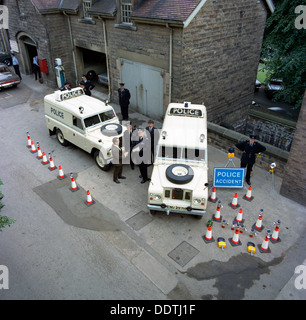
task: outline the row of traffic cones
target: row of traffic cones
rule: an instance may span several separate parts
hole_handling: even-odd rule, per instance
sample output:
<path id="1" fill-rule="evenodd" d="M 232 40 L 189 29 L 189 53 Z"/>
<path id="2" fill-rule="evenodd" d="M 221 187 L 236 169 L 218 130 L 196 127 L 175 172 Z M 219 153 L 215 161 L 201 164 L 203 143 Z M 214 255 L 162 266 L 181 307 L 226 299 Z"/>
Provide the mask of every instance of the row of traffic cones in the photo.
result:
<path id="1" fill-rule="evenodd" d="M 238 203 L 238 194 L 236 193 L 235 192 L 232 202 L 228 204 L 234 209 L 235 209 L 241 206 Z M 250 185 L 246 193 L 243 197 L 243 199 L 248 201 L 252 201 L 254 198 L 252 195 L 252 188 Z M 208 200 L 213 203 L 217 202 L 218 199 L 216 193 L 216 189 L 214 186 L 212 189 L 212 192 Z"/>
<path id="2" fill-rule="evenodd" d="M 48 168 L 51 172 L 58 168 L 56 166 L 55 166 L 53 158 L 51 153 L 48 153 L 48 159 L 47 157 L 45 153 L 46 152 L 42 152 L 38 141 L 36 145 L 36 147 L 30 136 L 28 131 L 27 133 L 27 147 L 31 149 L 30 151 L 32 154 L 37 153 L 37 159 L 42 160 L 41 163 L 44 165 L 50 164 Z M 71 185 L 70 191 L 74 192 L 79 190 L 79 188 L 76 183 L 72 173 L 70 173 Z M 85 202 L 85 203 L 88 206 L 92 205 L 96 202 L 92 199 L 92 197 L 89 190 L 87 192 L 87 198 Z M 62 180 L 66 178 L 66 176 L 63 171 L 62 166 L 59 166 L 58 169 L 58 174 L 57 179 Z"/>

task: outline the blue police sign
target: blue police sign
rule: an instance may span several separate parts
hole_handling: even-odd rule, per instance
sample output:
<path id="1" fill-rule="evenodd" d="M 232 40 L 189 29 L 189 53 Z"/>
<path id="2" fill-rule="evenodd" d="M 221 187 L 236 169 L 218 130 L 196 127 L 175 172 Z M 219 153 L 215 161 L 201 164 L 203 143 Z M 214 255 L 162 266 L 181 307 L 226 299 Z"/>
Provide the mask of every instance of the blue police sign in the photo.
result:
<path id="1" fill-rule="evenodd" d="M 238 168 L 218 167 L 214 167 L 213 187 L 220 188 L 243 188 L 244 186 L 244 182 L 245 168 Z"/>

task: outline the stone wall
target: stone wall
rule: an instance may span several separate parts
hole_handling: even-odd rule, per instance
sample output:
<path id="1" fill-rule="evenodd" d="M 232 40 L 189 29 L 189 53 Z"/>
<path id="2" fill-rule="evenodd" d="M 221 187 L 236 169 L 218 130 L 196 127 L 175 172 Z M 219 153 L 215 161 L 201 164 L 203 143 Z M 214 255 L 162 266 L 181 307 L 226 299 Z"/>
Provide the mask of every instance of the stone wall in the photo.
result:
<path id="1" fill-rule="evenodd" d="M 282 185 L 280 191 L 282 195 L 291 199 L 305 206 L 306 204 L 306 172 L 305 168 L 306 164 L 305 157 L 305 149 L 306 129 L 305 125 L 306 119 L 306 93 L 305 93 L 297 124 L 293 142 L 292 145 L 289 158 L 286 167 L 285 166 L 286 179 L 283 179 Z"/>
<path id="2" fill-rule="evenodd" d="M 253 98 L 254 89 L 266 18 L 266 10 L 260 1 L 240 0 L 221 0 L 215 1 L 211 0 L 206 2 L 200 11 L 184 31 L 183 40 L 183 60 L 182 81 L 179 98 L 196 103 L 204 103 L 207 108 L 209 121 L 219 124 L 223 122 L 231 124 L 236 130 L 244 126 L 249 107 Z"/>

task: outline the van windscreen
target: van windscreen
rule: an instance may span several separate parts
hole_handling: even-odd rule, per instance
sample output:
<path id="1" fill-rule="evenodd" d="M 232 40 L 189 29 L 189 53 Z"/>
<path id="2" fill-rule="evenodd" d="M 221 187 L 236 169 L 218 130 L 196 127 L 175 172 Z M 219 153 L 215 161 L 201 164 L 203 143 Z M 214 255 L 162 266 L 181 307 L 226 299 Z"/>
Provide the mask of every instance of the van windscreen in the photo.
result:
<path id="1" fill-rule="evenodd" d="M 95 125 L 100 123 L 100 119 L 98 115 L 94 115 L 94 116 L 89 117 L 85 119 L 84 118 L 85 127 L 87 128 Z"/>

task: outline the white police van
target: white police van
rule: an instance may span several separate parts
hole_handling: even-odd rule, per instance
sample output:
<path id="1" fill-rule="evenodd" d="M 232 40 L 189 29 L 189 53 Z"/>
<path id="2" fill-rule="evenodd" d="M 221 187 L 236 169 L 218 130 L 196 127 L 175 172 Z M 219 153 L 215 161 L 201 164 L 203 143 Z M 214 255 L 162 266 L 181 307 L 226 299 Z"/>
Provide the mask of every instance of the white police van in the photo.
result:
<path id="1" fill-rule="evenodd" d="M 92 155 L 96 163 L 102 170 L 106 171 L 110 169 L 112 158 L 111 150 L 112 140 L 115 136 L 120 138 L 123 134 L 124 128 L 120 125 L 119 120 L 113 108 L 109 105 L 95 98 L 85 95 L 83 89 L 79 87 L 70 90 L 60 91 L 60 90 L 45 96 L 44 103 L 46 124 L 51 136 L 55 134 L 60 144 L 66 146 L 69 142 L 84 150 Z"/>
<path id="2" fill-rule="evenodd" d="M 155 211 L 161 211 L 167 213 L 181 213 L 194 215 L 200 218 L 205 214 L 208 200 L 208 171 L 207 148 L 207 120 L 206 107 L 203 105 L 196 105 L 189 102 L 182 103 L 170 103 L 167 109 L 157 148 L 151 179 L 148 190 L 148 207 L 151 213 L 155 213 Z"/>

